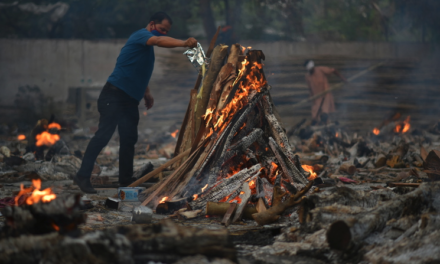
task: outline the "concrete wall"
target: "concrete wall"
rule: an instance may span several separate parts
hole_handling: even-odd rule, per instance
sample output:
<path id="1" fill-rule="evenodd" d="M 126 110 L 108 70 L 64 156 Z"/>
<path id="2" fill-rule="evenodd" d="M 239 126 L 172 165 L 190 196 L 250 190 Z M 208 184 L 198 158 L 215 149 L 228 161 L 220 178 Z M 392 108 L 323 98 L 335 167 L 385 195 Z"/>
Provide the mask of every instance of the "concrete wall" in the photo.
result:
<path id="1" fill-rule="evenodd" d="M 40 87 L 45 95 L 50 95 L 56 100 L 66 100 L 68 87 L 91 86 L 102 86 L 112 71 L 120 50 L 126 40 L 100 41 L 70 40 L 62 40 L 0 39 L 0 105 L 12 105 L 18 86 L 31 85 L 36 85 Z M 429 45 L 417 44 L 371 43 L 337 43 L 275 42 L 267 43 L 248 41 L 242 41 L 247 46 L 251 46 L 255 49 L 263 50 L 267 59 L 283 56 L 307 57 L 331 55 L 378 59 L 382 58 L 407 59 L 415 58 L 429 54 L 432 50 Z M 156 48 L 156 65 L 152 81 L 165 72 L 167 59 L 177 52 L 168 49 Z M 178 60 L 187 60 L 182 56 L 178 56 Z"/>

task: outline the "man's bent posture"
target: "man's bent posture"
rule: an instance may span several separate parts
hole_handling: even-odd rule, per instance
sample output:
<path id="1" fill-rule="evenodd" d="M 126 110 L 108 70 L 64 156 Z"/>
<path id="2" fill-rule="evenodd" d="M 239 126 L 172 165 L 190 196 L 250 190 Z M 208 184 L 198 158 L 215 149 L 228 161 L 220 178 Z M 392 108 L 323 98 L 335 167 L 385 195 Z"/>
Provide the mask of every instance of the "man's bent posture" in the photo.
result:
<path id="1" fill-rule="evenodd" d="M 329 89 L 327 75 L 334 74 L 341 78 L 344 82 L 346 80 L 336 69 L 323 66 L 315 66 L 313 60 L 307 60 L 304 64 L 307 71 L 306 76 L 306 81 L 308 85 L 310 91 L 311 97 L 322 92 Z M 331 93 L 327 93 L 324 97 L 318 98 L 313 101 L 312 108 L 312 118 L 315 122 L 320 118 L 321 114 L 326 114 L 330 113 L 335 112 L 335 108 L 333 96 Z"/>
<path id="2" fill-rule="evenodd" d="M 138 136 L 137 129 L 139 118 L 138 105 L 143 97 L 145 101 L 145 105 L 149 110 L 153 105 L 154 101 L 149 89 L 148 84 L 153 71 L 155 58 L 153 46 L 168 48 L 181 47 L 195 47 L 198 43 L 193 37 L 184 41 L 165 36 L 170 30 L 172 23 L 171 19 L 165 12 L 158 12 L 152 16 L 147 27 L 134 32 L 121 50 L 113 72 L 108 79 L 101 92 L 98 101 L 98 109 L 100 116 L 98 130 L 90 141 L 85 152 L 81 167 L 74 180 L 83 192 L 90 193 L 97 193 L 90 181 L 91 174 L 97 157 L 101 151 L 108 143 L 117 126 L 120 138 L 119 163 L 119 180 L 120 186 L 126 186 L 132 183 L 134 151 Z"/>

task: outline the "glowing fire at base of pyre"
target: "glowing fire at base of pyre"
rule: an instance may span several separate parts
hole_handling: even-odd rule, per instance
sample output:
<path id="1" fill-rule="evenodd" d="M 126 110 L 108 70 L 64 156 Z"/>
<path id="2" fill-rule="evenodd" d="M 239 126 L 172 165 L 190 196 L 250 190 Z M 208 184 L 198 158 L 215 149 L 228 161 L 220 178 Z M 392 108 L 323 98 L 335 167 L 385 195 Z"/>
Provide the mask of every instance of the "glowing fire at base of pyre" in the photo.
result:
<path id="1" fill-rule="evenodd" d="M 318 177 L 316 172 L 314 172 L 314 167 L 309 165 L 302 165 L 302 168 L 306 171 L 310 173 L 310 175 L 307 179 L 310 181 L 316 179 Z"/>
<path id="2" fill-rule="evenodd" d="M 56 194 L 54 194 L 51 188 L 47 188 L 43 190 L 41 190 L 41 180 L 37 179 L 36 180 L 32 180 L 32 186 L 28 188 L 25 188 L 22 183 L 21 185 L 19 194 L 15 197 L 15 205 L 19 205 L 21 200 L 24 199 L 26 204 L 29 205 L 40 202 L 46 203 L 56 199 Z"/>

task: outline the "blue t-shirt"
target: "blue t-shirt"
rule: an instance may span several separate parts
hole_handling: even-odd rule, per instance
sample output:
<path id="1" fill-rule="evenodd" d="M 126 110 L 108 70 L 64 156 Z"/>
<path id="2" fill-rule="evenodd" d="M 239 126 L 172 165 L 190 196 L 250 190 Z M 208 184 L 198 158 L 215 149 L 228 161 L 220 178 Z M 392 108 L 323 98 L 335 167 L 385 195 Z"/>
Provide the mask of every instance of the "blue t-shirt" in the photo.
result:
<path id="1" fill-rule="evenodd" d="M 116 65 L 113 72 L 109 77 L 107 81 L 125 92 L 132 97 L 139 101 L 142 99 L 153 71 L 155 59 L 153 46 L 145 45 L 148 39 L 154 35 L 144 28 L 137 31 L 132 34 L 122 49 L 117 59 Z"/>

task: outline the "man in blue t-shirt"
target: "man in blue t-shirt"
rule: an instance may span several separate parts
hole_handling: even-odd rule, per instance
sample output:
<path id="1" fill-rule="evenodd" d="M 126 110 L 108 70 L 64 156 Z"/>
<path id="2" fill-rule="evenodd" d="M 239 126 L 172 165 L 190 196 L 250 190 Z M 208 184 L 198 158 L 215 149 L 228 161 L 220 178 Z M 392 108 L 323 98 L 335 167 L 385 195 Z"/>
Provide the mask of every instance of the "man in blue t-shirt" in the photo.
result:
<path id="1" fill-rule="evenodd" d="M 168 48 L 181 47 L 195 47 L 197 43 L 196 39 L 190 38 L 184 41 L 165 36 L 169 31 L 172 25 L 172 19 L 164 12 L 158 12 L 152 16 L 147 27 L 134 32 L 129 38 L 119 54 L 114 70 L 109 77 L 100 94 L 98 101 L 98 109 L 100 116 L 98 130 L 88 144 L 81 166 L 74 180 L 84 193 L 97 193 L 90 181 L 91 174 L 97 157 L 101 151 L 108 143 L 117 126 L 120 138 L 119 163 L 119 180 L 120 186 L 127 186 L 132 183 L 134 148 L 138 138 L 137 129 L 139 118 L 138 106 L 143 97 L 148 110 L 155 104 L 148 85 L 153 70 L 155 58 L 153 46 Z"/>

